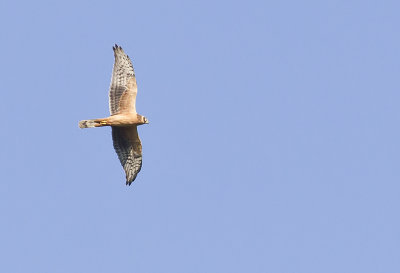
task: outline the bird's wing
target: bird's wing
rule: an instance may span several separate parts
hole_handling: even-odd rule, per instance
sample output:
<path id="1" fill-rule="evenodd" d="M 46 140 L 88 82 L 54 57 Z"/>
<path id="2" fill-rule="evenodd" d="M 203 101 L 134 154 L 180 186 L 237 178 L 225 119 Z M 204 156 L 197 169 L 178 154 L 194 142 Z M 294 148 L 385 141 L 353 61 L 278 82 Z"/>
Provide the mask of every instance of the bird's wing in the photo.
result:
<path id="1" fill-rule="evenodd" d="M 129 57 L 126 55 L 121 47 L 117 45 L 113 46 L 115 60 L 113 68 L 112 76 L 109 93 L 109 102 L 110 114 L 113 115 L 125 113 L 136 113 L 136 109 L 135 105 L 136 101 L 137 88 L 135 75 L 132 63 Z"/>
<path id="2" fill-rule="evenodd" d="M 113 146 L 123 167 L 126 174 L 126 184 L 129 185 L 134 181 L 138 173 L 140 172 L 142 164 L 142 147 L 141 142 L 138 135 L 137 126 L 123 127 L 117 127 L 113 126 L 112 129 Z"/>

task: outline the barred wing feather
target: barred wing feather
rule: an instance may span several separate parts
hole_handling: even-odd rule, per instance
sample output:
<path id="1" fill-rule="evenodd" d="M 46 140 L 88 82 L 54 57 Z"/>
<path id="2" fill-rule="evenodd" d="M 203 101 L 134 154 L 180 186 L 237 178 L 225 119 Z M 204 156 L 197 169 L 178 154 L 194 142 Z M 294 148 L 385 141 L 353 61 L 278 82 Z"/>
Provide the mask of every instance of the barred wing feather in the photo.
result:
<path id="1" fill-rule="evenodd" d="M 114 148 L 123 167 L 126 174 L 126 184 L 129 185 L 134 181 L 138 173 L 140 172 L 142 164 L 142 147 L 141 142 L 139 138 L 137 130 L 137 126 L 131 126 L 129 127 L 112 127 L 112 135 Z"/>
<path id="2" fill-rule="evenodd" d="M 121 47 L 117 45 L 113 46 L 115 60 L 112 73 L 112 76 L 109 93 L 109 102 L 110 114 L 113 115 L 119 114 L 125 112 L 132 112 L 136 113 L 135 104 L 136 100 L 137 88 L 135 75 L 133 66 L 130 58 L 126 55 Z"/>

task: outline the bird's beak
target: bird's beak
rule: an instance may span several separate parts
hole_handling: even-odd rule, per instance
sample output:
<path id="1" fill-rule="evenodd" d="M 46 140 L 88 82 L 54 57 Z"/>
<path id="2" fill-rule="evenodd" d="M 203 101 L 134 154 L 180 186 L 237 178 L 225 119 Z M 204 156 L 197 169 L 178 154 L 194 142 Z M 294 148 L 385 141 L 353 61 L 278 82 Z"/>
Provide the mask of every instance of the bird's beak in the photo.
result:
<path id="1" fill-rule="evenodd" d="M 145 124 L 149 124 L 149 123 L 148 119 L 145 123 Z"/>

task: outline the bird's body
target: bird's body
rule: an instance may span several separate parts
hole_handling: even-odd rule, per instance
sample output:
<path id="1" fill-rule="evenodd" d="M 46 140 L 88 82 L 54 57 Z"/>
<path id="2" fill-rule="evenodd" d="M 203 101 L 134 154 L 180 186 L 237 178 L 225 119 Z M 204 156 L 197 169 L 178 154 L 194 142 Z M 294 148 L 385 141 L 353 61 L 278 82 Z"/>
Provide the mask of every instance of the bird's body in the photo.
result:
<path id="1" fill-rule="evenodd" d="M 120 127 L 146 124 L 148 122 L 145 122 L 145 117 L 142 116 L 138 114 L 132 114 L 129 113 L 125 114 L 119 114 L 111 116 L 104 118 L 88 120 L 83 120 L 79 122 L 79 127 L 82 128 L 89 128 L 107 126 L 118 126 Z"/>
<path id="2" fill-rule="evenodd" d="M 114 148 L 125 171 L 126 175 L 126 184 L 129 185 L 134 181 L 142 166 L 142 147 L 137 130 L 137 126 L 148 123 L 147 118 L 136 113 L 136 102 L 137 88 L 136 79 L 131 61 L 119 45 L 113 47 L 115 59 L 109 95 L 109 103 L 111 116 L 104 118 L 79 121 L 79 128 L 89 128 L 107 126 L 111 126 Z"/>

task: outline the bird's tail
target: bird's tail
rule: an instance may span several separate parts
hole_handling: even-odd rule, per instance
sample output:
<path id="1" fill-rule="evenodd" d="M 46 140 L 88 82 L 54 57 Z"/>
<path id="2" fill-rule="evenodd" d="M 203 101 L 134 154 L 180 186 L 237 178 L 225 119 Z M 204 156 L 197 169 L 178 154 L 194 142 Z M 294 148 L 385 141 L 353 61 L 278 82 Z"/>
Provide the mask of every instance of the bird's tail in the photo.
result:
<path id="1" fill-rule="evenodd" d="M 90 128 L 97 127 L 98 123 L 93 119 L 91 120 L 83 120 L 79 122 L 79 127 L 82 128 Z"/>

